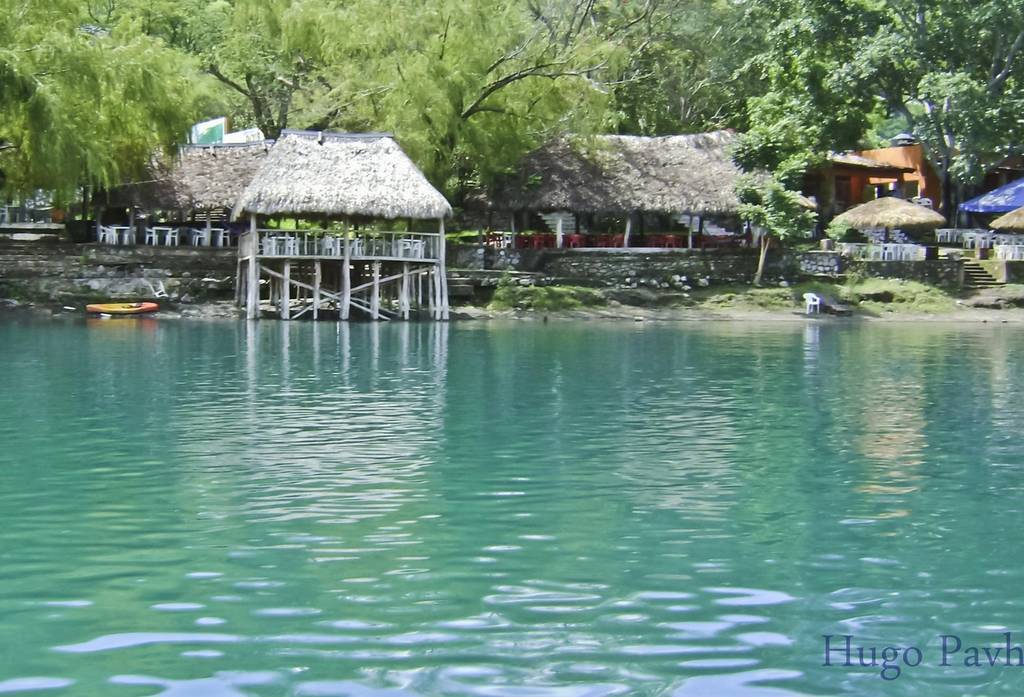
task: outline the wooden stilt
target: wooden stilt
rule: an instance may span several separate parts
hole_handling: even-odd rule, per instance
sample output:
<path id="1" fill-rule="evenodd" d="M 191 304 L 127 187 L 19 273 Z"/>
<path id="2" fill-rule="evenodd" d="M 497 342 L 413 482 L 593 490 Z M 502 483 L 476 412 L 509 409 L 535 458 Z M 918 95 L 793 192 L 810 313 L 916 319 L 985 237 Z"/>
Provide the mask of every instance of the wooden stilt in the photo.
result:
<path id="1" fill-rule="evenodd" d="M 236 306 L 242 306 L 242 301 L 245 296 L 243 291 L 245 278 L 243 270 L 243 263 L 240 257 L 236 263 L 235 302 Z"/>
<path id="2" fill-rule="evenodd" d="M 556 225 L 556 248 L 562 248 L 564 239 L 563 234 L 563 216 L 559 212 Z"/>
<path id="3" fill-rule="evenodd" d="M 370 306 L 372 319 L 376 320 L 380 318 L 380 266 L 381 264 L 378 260 L 372 263 L 373 282 L 371 300 Z"/>
<path id="4" fill-rule="evenodd" d="M 341 292 L 342 298 L 339 313 L 340 319 L 345 321 L 349 320 L 351 301 L 351 244 L 349 236 L 349 231 L 345 229 L 343 259 L 341 270 Z"/>
<path id="5" fill-rule="evenodd" d="M 435 267 L 431 267 L 426 271 L 427 279 L 427 301 L 428 313 L 433 319 L 437 319 L 436 310 L 436 287 L 435 278 L 436 274 Z"/>
<path id="6" fill-rule="evenodd" d="M 321 286 L 322 274 L 321 261 L 318 259 L 314 261 L 313 294 L 313 319 L 316 320 L 319 318 L 319 314 L 321 301 Z"/>
<path id="7" fill-rule="evenodd" d="M 403 320 L 408 320 L 410 315 L 410 288 L 409 263 L 403 263 L 402 276 L 399 294 L 399 311 Z"/>
<path id="8" fill-rule="evenodd" d="M 283 263 L 283 278 L 281 281 L 280 302 L 280 317 L 285 320 L 290 320 L 291 316 L 291 260 L 285 259 Z"/>
<path id="9" fill-rule="evenodd" d="M 441 320 L 449 320 L 449 308 L 445 259 L 446 255 L 445 224 L 442 218 L 439 223 L 440 242 L 439 251 L 438 273 L 439 279 L 439 293 L 441 312 Z"/>
<path id="10" fill-rule="evenodd" d="M 255 215 L 250 215 L 250 222 L 249 259 L 248 278 L 246 286 L 247 292 L 247 318 L 251 320 L 258 319 L 259 309 L 259 282 L 258 259 L 259 242 Z"/>

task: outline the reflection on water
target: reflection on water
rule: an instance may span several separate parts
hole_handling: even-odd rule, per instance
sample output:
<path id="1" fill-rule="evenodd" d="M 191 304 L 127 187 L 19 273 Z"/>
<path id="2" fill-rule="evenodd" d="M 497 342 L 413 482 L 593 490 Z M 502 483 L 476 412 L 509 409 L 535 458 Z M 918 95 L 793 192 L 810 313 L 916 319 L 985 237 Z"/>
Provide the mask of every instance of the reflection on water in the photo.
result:
<path id="1" fill-rule="evenodd" d="M 1021 570 L 1006 546 L 1024 521 L 1020 503 L 1024 377 L 1014 358 L 1024 347 L 1024 333 L 1003 327 L 716 324 L 684 327 L 498 324 L 183 323 L 143 321 L 0 325 L 5 382 L 0 398 L 0 503 L 5 533 L 0 540 L 0 693 L 35 691 L 69 695 L 701 695 L 906 694 L 957 693 L 1016 694 L 1012 677 L 924 664 L 897 683 L 882 683 L 876 671 L 823 668 L 821 634 L 854 634 L 864 643 L 933 645 L 942 632 L 986 642 L 1019 627 Z"/>

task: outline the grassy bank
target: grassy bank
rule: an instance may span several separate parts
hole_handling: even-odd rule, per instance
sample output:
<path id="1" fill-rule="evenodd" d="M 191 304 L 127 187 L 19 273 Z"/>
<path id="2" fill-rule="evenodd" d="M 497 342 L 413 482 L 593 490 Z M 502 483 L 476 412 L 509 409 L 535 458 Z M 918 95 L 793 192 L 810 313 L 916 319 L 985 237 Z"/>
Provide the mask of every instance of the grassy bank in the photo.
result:
<path id="1" fill-rule="evenodd" d="M 804 293 L 817 293 L 845 305 L 857 315 L 876 316 L 895 313 L 940 315 L 954 312 L 963 308 L 958 303 L 959 295 L 923 283 L 896 279 L 864 279 L 854 278 L 842 283 L 808 282 L 787 286 L 755 287 L 747 285 L 721 285 L 693 289 L 687 292 L 661 292 L 642 289 L 595 289 L 568 285 L 548 286 L 524 286 L 506 278 L 498 285 L 488 309 L 497 311 L 516 310 L 554 312 L 615 306 L 700 310 L 710 312 L 792 312 L 804 309 Z"/>
<path id="2" fill-rule="evenodd" d="M 804 293 L 814 293 L 836 299 L 858 314 L 875 315 L 887 313 L 943 314 L 958 310 L 958 296 L 944 290 L 918 282 L 895 279 L 864 279 L 838 284 L 818 282 L 801 283 L 786 287 L 719 286 L 695 290 L 687 301 L 681 304 L 709 310 L 741 310 L 782 311 L 804 308 Z"/>

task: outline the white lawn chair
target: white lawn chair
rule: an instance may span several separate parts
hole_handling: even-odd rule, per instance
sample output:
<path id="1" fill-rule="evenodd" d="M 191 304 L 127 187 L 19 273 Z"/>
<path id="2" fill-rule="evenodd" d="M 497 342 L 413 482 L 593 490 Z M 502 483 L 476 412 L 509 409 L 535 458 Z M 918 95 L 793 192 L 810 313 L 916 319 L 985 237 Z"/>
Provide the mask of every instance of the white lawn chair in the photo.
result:
<path id="1" fill-rule="evenodd" d="M 157 228 L 147 227 L 145 230 L 144 245 L 157 246 L 159 243 L 159 232 Z"/>
<path id="2" fill-rule="evenodd" d="M 803 298 L 805 302 L 805 314 L 808 315 L 821 312 L 821 297 L 814 293 L 804 293 Z"/>
<path id="3" fill-rule="evenodd" d="M 196 247 L 201 246 L 210 246 L 210 238 L 209 231 L 204 228 L 193 228 L 191 231 L 191 244 Z"/>
<path id="4" fill-rule="evenodd" d="M 231 240 L 231 235 L 229 230 L 221 228 L 213 228 L 211 231 L 213 235 L 213 241 L 215 246 L 220 247 L 226 247 L 230 246 Z"/>

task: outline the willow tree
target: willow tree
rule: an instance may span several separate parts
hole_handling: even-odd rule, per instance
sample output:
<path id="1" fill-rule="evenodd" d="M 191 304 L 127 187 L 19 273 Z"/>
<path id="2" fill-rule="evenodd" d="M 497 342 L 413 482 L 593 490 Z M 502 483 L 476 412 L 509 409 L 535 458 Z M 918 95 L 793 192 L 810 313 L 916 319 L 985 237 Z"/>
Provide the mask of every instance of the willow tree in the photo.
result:
<path id="1" fill-rule="evenodd" d="M 179 142 L 199 108 L 193 70 L 186 59 L 128 25 L 106 30 L 90 23 L 85 5 L 71 0 L 53 0 L 43 3 L 26 0 L 3 0 L 4 10 L 0 15 L 0 166 L 6 176 L 7 190 L 26 193 L 38 189 L 50 190 L 66 201 L 83 182 L 107 184 L 140 169 L 156 148 Z"/>

